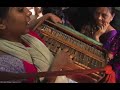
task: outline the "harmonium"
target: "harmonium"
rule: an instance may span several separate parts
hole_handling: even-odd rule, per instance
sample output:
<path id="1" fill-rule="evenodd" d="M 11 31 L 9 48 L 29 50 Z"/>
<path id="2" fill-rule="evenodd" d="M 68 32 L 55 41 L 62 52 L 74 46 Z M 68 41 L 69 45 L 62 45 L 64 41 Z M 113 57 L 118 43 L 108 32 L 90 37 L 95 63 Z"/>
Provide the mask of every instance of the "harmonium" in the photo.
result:
<path id="1" fill-rule="evenodd" d="M 106 50 L 102 48 L 102 44 L 78 32 L 77 31 L 70 28 L 64 25 L 60 24 L 56 24 L 50 21 L 45 20 L 47 21 L 42 22 L 44 23 L 37 24 L 35 28 L 34 27 L 35 32 L 36 32 L 43 38 L 46 43 L 46 45 L 53 54 L 54 55 L 56 55 L 59 50 L 61 49 L 61 50 L 65 48 L 69 48 L 68 52 L 71 54 L 74 54 L 75 57 L 73 58 L 74 66 L 65 66 L 69 69 L 73 69 L 72 70 L 76 69 L 76 67 L 81 69 L 82 70 L 92 69 L 97 68 L 102 68 L 107 64 L 106 57 Z M 104 77 L 104 73 L 99 71 L 97 72 L 88 74 L 88 76 L 94 81 L 92 82 L 97 82 L 102 78 Z"/>

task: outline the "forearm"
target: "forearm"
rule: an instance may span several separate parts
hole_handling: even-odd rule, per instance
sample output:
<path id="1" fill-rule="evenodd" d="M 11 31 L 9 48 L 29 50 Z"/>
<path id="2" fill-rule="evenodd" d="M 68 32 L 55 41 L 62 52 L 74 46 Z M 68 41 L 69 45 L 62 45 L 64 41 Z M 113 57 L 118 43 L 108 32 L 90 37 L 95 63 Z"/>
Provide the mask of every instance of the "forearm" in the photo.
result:
<path id="1" fill-rule="evenodd" d="M 100 42 L 99 37 L 100 36 L 95 36 L 95 40 L 99 42 Z"/>
<path id="2" fill-rule="evenodd" d="M 43 83 L 54 83 L 57 77 L 58 76 L 50 77 L 46 75 L 44 81 L 43 79 Z M 60 67 L 56 65 L 57 64 L 53 62 L 53 63 L 49 69 L 48 72 L 51 71 L 60 71 L 61 68 Z"/>
<path id="3" fill-rule="evenodd" d="M 96 32 L 94 36 L 95 40 L 99 42 L 100 42 L 100 39 L 99 39 L 102 34 L 98 32 Z"/>
<path id="4" fill-rule="evenodd" d="M 65 50 L 58 52 L 58 53 L 55 57 L 48 71 L 48 72 L 51 71 L 61 71 L 63 69 L 65 69 L 63 68 L 67 65 L 73 64 L 73 62 L 70 58 L 69 53 L 67 53 L 67 49 L 63 49 Z M 50 77 L 52 78 L 47 78 L 48 83 L 52 83 L 55 82 L 56 78 L 57 77 Z M 49 74 L 48 73 L 48 75 L 49 75 Z"/>

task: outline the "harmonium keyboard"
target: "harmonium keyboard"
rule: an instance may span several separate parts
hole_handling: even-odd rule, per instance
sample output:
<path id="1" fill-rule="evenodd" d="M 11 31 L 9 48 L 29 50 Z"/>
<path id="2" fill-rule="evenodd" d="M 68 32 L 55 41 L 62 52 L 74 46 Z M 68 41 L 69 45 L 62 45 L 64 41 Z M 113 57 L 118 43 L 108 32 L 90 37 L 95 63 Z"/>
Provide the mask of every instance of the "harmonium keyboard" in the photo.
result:
<path id="1" fill-rule="evenodd" d="M 67 51 L 71 54 L 74 54 L 73 63 L 74 61 L 75 65 L 81 69 L 89 69 L 100 68 L 104 67 L 107 63 L 106 58 L 106 50 L 102 48 L 102 44 L 78 32 L 77 31 L 70 28 L 64 25 L 60 24 L 56 24 L 50 21 L 47 21 L 46 19 L 46 21 L 40 24 L 39 24 L 34 28 L 35 32 L 36 32 L 45 40 L 46 44 L 46 45 L 53 54 L 54 55 L 56 55 L 58 51 L 63 49 L 65 48 L 69 48 L 69 51 Z M 87 75 L 92 78 L 92 80 L 96 82 L 101 79 L 104 75 L 104 73 L 102 72 L 95 72 Z M 68 66 L 69 69 L 75 69 L 74 66 Z"/>

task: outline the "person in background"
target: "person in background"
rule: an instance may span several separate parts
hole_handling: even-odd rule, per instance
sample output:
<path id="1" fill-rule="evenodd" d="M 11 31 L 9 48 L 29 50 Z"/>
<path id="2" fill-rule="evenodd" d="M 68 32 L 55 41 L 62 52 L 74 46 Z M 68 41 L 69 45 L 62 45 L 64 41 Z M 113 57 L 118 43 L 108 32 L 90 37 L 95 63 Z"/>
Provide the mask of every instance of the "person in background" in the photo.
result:
<path id="1" fill-rule="evenodd" d="M 113 19 L 115 15 L 114 8 L 112 7 L 96 7 L 96 9 L 94 13 L 94 19 L 91 23 L 90 21 L 87 25 L 84 25 L 80 31 L 80 33 L 81 33 L 87 36 L 96 40 L 97 41 L 102 43 L 103 44 L 103 48 L 106 48 L 104 49 L 109 50 L 111 43 L 117 33 L 117 31 L 113 26 L 112 27 L 110 23 Z"/>
<path id="2" fill-rule="evenodd" d="M 68 17 L 69 16 L 65 15 L 64 10 L 68 9 L 64 7 L 42 7 L 42 13 L 43 15 L 48 13 L 52 13 L 56 15 L 57 16 L 62 19 L 63 25 L 65 25 L 73 29 L 75 29 L 73 25 L 69 22 Z"/>
<path id="3" fill-rule="evenodd" d="M 112 44 L 109 51 L 108 52 L 108 59 L 110 60 L 108 64 L 109 64 L 114 71 L 115 72 L 116 82 L 119 83 L 120 83 L 120 32 L 119 30 L 113 41 L 112 40 Z"/>
<path id="4" fill-rule="evenodd" d="M 30 15 L 31 19 L 37 19 L 43 16 L 42 12 L 41 7 L 27 7 L 32 13 L 31 17 Z"/>
<path id="5" fill-rule="evenodd" d="M 114 27 L 110 24 L 113 19 L 115 15 L 115 9 L 112 7 L 96 7 L 96 9 L 94 13 L 94 18 L 93 22 L 91 22 L 88 24 L 83 26 L 82 29 L 83 30 L 80 30 L 81 33 L 86 35 L 87 36 L 92 38 L 99 42 L 101 42 L 103 44 L 103 48 L 104 48 L 108 51 L 107 55 L 108 53 L 108 57 L 110 57 L 109 54 L 109 52 L 112 48 L 111 49 L 114 39 L 116 36 L 118 32 Z M 105 68 L 106 70 L 106 74 L 107 72 L 110 77 L 107 76 L 109 82 L 110 81 L 116 82 L 115 77 L 116 79 L 116 75 L 110 64 L 108 62 L 108 66 L 107 64 Z"/>

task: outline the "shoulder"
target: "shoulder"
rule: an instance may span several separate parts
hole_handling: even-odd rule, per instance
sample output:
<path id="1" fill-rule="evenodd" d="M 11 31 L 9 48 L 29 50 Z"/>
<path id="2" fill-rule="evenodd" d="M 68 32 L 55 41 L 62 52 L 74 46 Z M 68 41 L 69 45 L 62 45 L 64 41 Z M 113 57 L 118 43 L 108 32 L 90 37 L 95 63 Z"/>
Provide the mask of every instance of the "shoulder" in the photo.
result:
<path id="1" fill-rule="evenodd" d="M 111 30 L 107 32 L 103 34 L 103 35 L 109 39 L 114 38 L 116 37 L 118 33 L 117 34 L 117 30 Z"/>
<path id="2" fill-rule="evenodd" d="M 120 31 L 118 30 L 116 30 L 116 33 L 114 35 L 113 43 L 118 43 L 119 42 L 120 44 Z M 120 46 L 120 45 L 119 44 L 119 46 Z"/>
<path id="3" fill-rule="evenodd" d="M 0 50 L 0 63 L 2 60 L 9 59 L 10 56 L 10 58 L 14 57 Z"/>
<path id="4" fill-rule="evenodd" d="M 0 57 L 1 55 L 5 55 L 8 54 L 0 50 Z"/>
<path id="5" fill-rule="evenodd" d="M 0 62 L 3 61 L 11 62 L 11 60 L 20 60 L 18 58 L 6 53 L 2 51 L 0 51 Z"/>
<path id="6" fill-rule="evenodd" d="M 117 33 L 117 30 L 111 30 L 110 32 L 114 35 L 118 34 Z"/>

